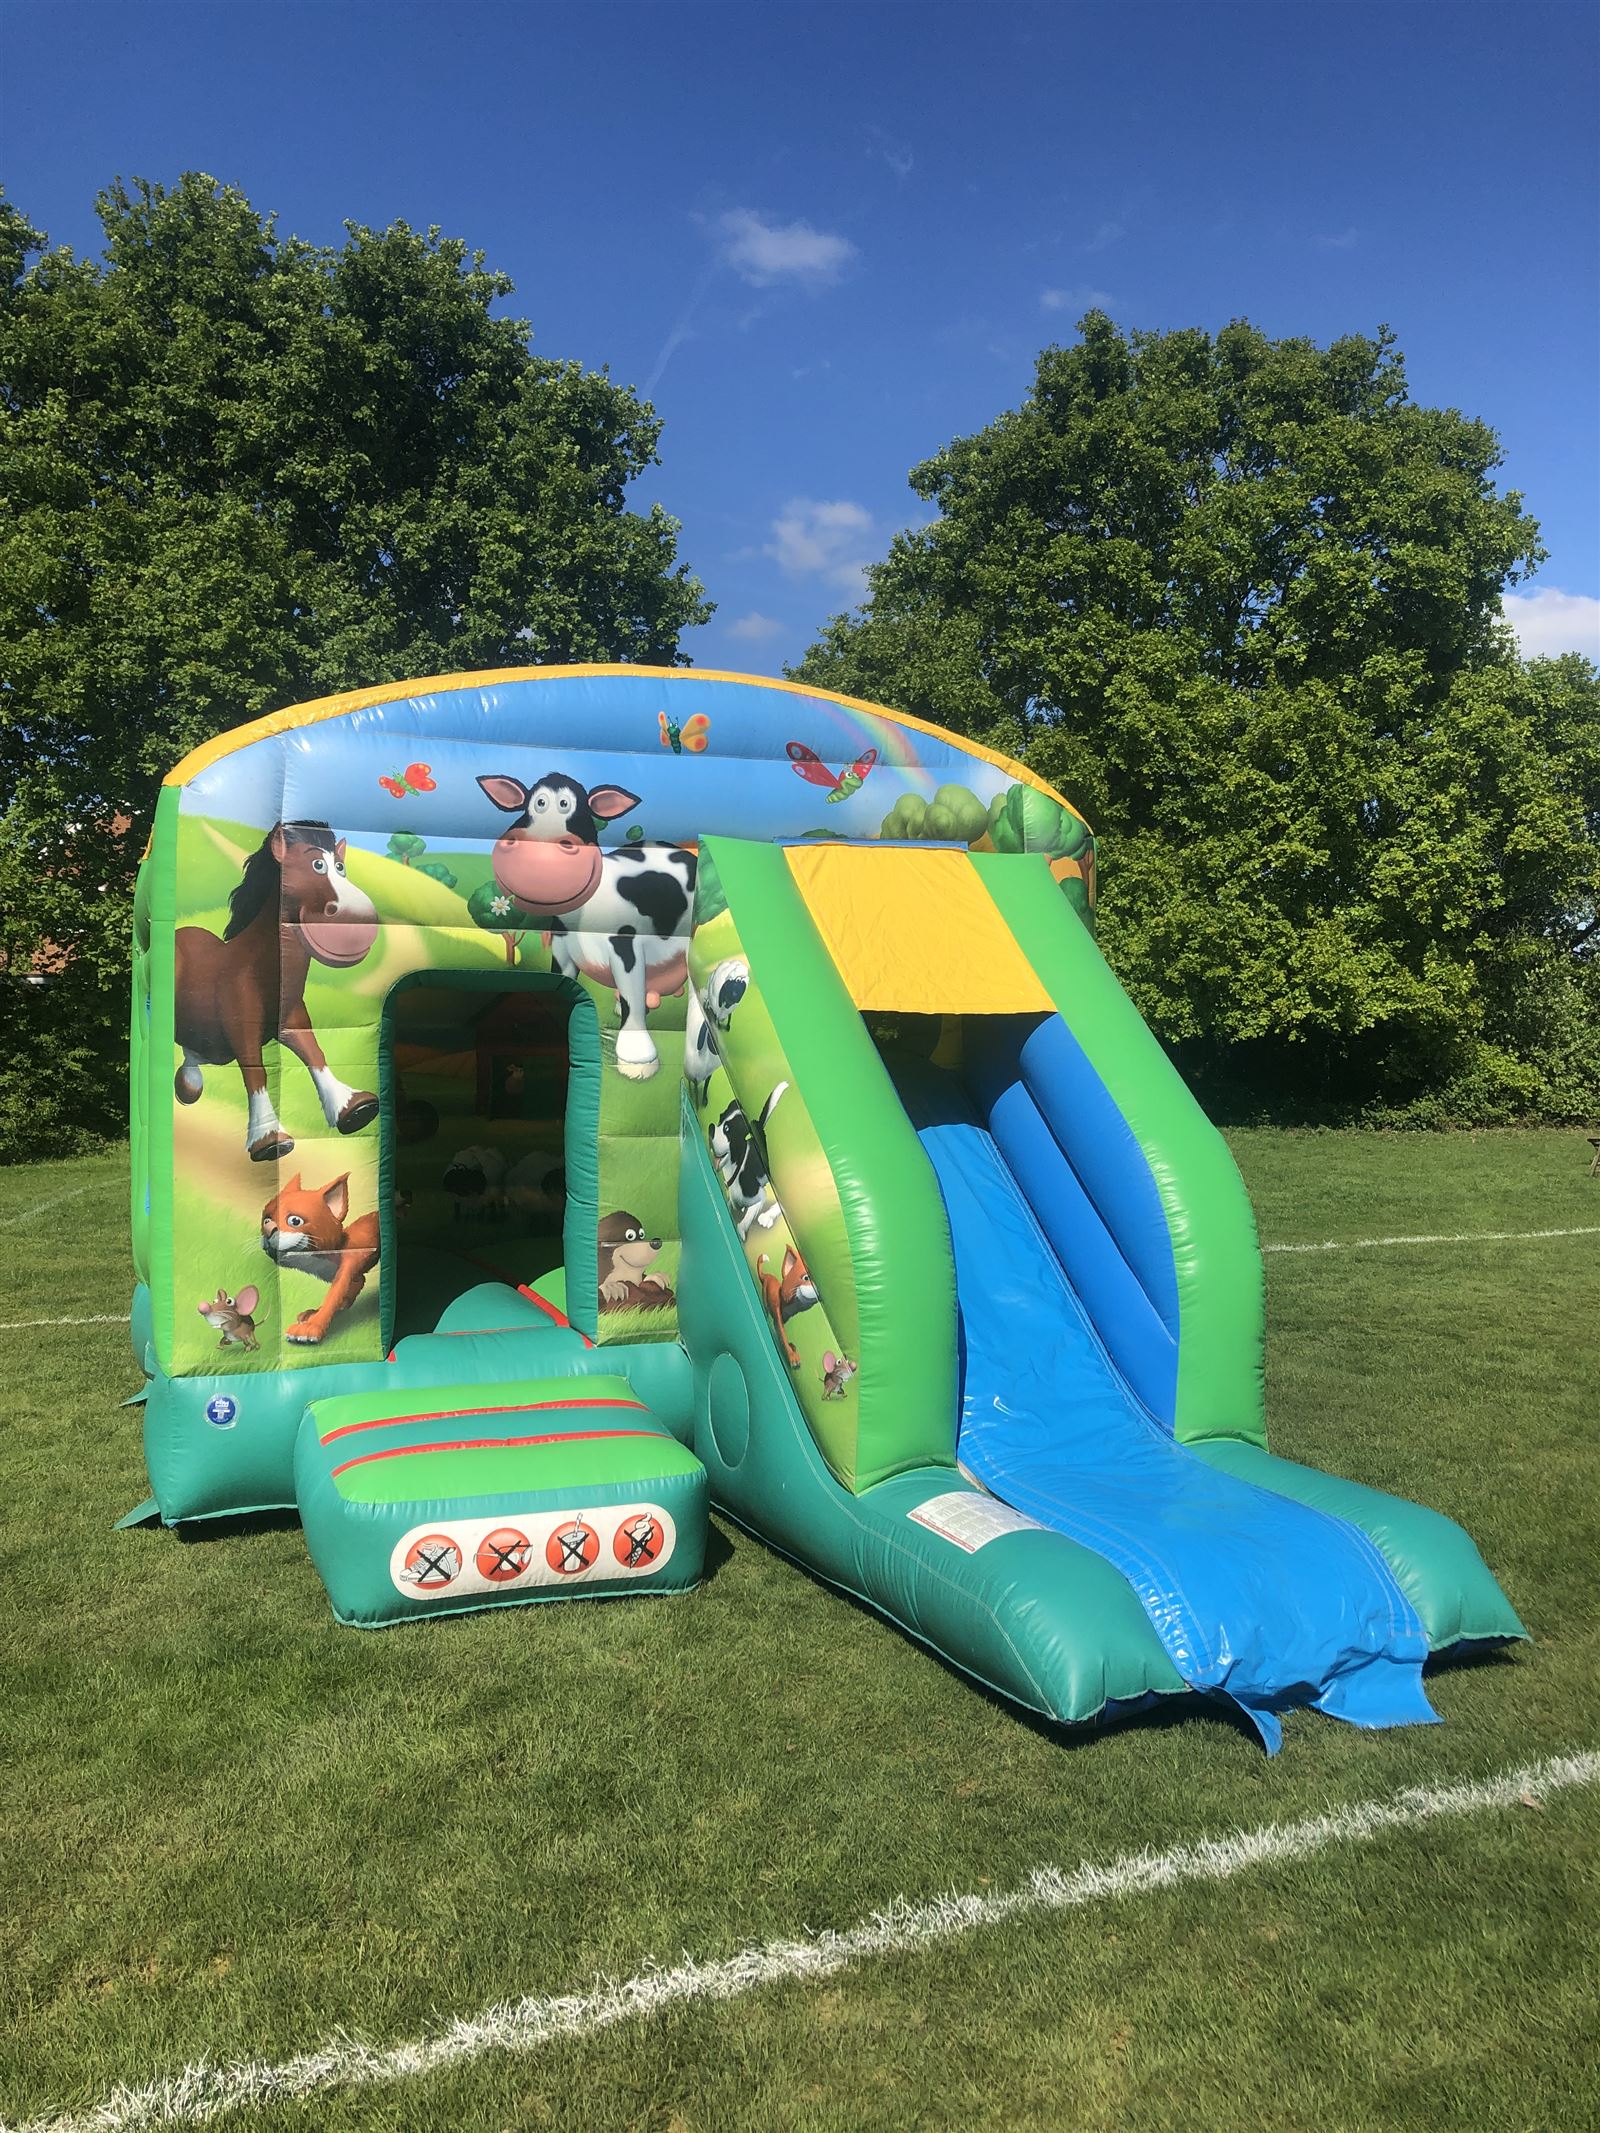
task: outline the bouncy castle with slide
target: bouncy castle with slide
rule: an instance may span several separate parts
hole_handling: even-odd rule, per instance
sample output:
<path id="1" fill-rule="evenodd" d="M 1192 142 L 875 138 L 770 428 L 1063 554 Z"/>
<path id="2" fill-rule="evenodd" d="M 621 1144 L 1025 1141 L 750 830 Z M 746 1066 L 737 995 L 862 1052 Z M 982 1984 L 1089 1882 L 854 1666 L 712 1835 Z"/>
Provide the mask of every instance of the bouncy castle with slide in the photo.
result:
<path id="1" fill-rule="evenodd" d="M 294 1506 L 340 1621 L 369 1627 L 554 1599 L 682 1592 L 700 1579 L 709 1505 L 880 1612 L 979 1682 L 1053 1721 L 1084 1722 L 1193 1694 L 1228 1699 L 1275 1748 L 1283 1710 L 1306 1705 L 1366 1727 L 1430 1721 L 1424 1661 L 1525 1634 L 1467 1534 L 1436 1512 L 1273 1456 L 1263 1422 L 1263 1269 L 1250 1206 L 1230 1154 L 1101 956 L 1094 940 L 1095 840 L 1078 814 L 1024 766 L 898 714 L 794 684 L 685 669 L 579 667 L 472 674 L 387 686 L 287 709 L 200 747 L 165 780 L 136 894 L 132 1045 L 134 1307 L 152 1505 L 166 1524 Z"/>

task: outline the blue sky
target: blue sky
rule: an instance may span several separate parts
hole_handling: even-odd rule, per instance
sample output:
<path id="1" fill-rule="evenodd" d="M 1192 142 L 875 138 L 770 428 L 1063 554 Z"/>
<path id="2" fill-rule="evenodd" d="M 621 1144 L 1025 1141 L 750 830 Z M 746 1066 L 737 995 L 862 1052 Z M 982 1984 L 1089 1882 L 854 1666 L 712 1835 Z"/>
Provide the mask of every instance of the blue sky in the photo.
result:
<path id="1" fill-rule="evenodd" d="M 697 663 L 776 673 L 860 587 L 860 567 L 920 511 L 904 480 L 909 466 L 1021 400 L 1036 352 L 1097 302 L 1129 326 L 1214 328 L 1241 314 L 1275 336 L 1397 328 L 1415 395 L 1489 420 L 1551 553 L 1515 619 L 1528 649 L 1600 648 L 1600 14 L 1585 1 L 1412 0 L 1412 4 L 1010 4 L 576 5 L 251 4 L 8 0 L 3 174 L 12 197 L 57 240 L 96 250 L 93 193 L 115 174 L 169 180 L 188 167 L 231 181 L 303 237 L 336 241 L 342 220 L 443 225 L 513 276 L 540 353 L 583 360 L 650 391 L 666 421 L 662 466 L 646 487 L 683 521 L 682 553 L 720 605 L 715 621 L 686 640 Z"/>

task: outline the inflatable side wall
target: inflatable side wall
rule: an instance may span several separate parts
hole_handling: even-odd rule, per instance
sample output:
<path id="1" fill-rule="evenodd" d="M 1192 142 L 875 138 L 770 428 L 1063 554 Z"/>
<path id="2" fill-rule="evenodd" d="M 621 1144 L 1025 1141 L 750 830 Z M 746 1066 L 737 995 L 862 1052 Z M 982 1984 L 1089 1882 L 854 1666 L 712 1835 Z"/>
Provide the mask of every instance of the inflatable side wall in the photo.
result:
<path id="1" fill-rule="evenodd" d="M 701 837 L 941 843 L 1044 854 L 1064 893 L 1090 908 L 1094 842 L 1078 815 L 1021 767 L 886 712 L 794 686 L 679 670 L 553 669 L 405 684 L 295 708 L 207 744 L 164 785 L 136 896 L 131 1032 L 132 1224 L 149 1469 L 163 1515 L 180 1519 L 289 1503 L 292 1441 L 306 1401 L 380 1384 L 394 1343 L 432 1330 L 453 1298 L 488 1280 L 527 1290 L 561 1276 L 572 1323 L 606 1350 L 677 1340 L 679 1116 L 688 1020 L 687 961 Z"/>

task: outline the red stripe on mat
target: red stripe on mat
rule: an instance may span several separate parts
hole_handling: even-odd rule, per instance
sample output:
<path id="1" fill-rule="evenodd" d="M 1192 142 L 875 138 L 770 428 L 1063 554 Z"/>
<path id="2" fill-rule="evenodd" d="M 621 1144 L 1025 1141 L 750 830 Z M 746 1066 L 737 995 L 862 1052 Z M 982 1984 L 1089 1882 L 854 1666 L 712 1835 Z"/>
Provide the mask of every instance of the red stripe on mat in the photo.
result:
<path id="1" fill-rule="evenodd" d="M 518 1284 L 516 1292 L 534 1304 L 549 1315 L 562 1327 L 570 1326 L 570 1319 L 561 1309 L 531 1286 Z"/>
<path id="2" fill-rule="evenodd" d="M 341 1426 L 320 1439 L 321 1443 L 329 1443 L 345 1435 L 369 1429 L 445 1420 L 522 1412 L 537 1413 L 577 1410 L 609 1409 L 619 1411 L 648 1411 L 643 1401 L 600 1397 L 566 1399 L 410 1414 L 374 1418 Z"/>
<path id="3" fill-rule="evenodd" d="M 559 1325 L 573 1330 L 570 1319 L 565 1313 L 532 1287 L 517 1284 L 517 1292 L 549 1315 Z M 594 1343 L 590 1337 L 580 1331 L 580 1338 L 586 1346 L 593 1347 Z"/>
<path id="4" fill-rule="evenodd" d="M 436 1452 L 451 1452 L 475 1449 L 494 1449 L 517 1448 L 534 1445 L 625 1438 L 659 1438 L 660 1432 L 620 1429 L 555 1433 L 515 1438 L 460 1440 L 388 1448 L 345 1461 L 331 1470 L 331 1478 L 361 1464 L 392 1458 Z"/>

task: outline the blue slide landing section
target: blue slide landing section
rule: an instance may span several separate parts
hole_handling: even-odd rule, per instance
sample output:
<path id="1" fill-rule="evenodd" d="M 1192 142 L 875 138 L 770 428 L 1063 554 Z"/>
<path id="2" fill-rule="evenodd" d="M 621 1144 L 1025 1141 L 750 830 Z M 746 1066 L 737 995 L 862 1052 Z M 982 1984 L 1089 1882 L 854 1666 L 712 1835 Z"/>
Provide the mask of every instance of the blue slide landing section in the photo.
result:
<path id="1" fill-rule="evenodd" d="M 954 1075 L 896 1056 L 885 1061 L 938 1178 L 952 1233 L 961 1324 L 962 1404 L 957 1457 L 965 1471 L 1002 1501 L 1101 1555 L 1130 1582 L 1179 1671 L 1195 1688 L 1230 1697 L 1253 1721 L 1270 1753 L 1280 1744 L 1279 1710 L 1307 1704 L 1366 1728 L 1436 1721 L 1420 1679 L 1428 1644 L 1420 1621 L 1370 1540 L 1347 1522 L 1222 1474 L 1193 1457 L 1155 1422 L 1117 1374 L 1014 1176 Z"/>

